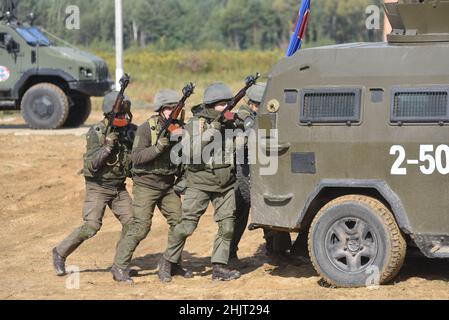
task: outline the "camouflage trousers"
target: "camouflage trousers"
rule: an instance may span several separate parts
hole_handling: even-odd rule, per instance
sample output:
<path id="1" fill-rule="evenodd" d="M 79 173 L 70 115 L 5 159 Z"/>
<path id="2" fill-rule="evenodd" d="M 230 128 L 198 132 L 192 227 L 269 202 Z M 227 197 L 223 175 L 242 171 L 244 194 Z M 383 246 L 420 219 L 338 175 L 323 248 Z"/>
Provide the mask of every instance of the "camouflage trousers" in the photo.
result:
<path id="1" fill-rule="evenodd" d="M 128 226 L 132 219 L 132 210 L 131 199 L 126 189 L 125 185 L 117 189 L 110 189 L 91 182 L 86 182 L 86 197 L 83 212 L 83 216 L 84 224 L 73 232 L 65 239 L 61 243 L 56 249 L 60 256 L 67 258 L 71 254 L 85 241 L 95 236 L 102 227 L 102 223 L 106 208 L 109 207 L 113 213 L 123 226 L 122 235 L 125 233 Z"/>
<path id="2" fill-rule="evenodd" d="M 200 219 L 207 209 L 211 201 L 215 211 L 214 217 L 219 227 L 218 233 L 215 238 L 214 246 L 211 260 L 213 264 L 228 264 L 230 250 L 230 246 L 234 231 L 235 215 L 234 217 L 235 207 L 235 199 L 234 188 L 224 193 L 207 192 L 192 188 L 188 188 L 186 192 L 182 208 L 182 220 L 175 228 L 169 238 L 168 247 L 164 255 L 167 260 L 173 263 L 180 263 L 182 258 L 182 254 L 187 238 L 193 234 L 197 227 Z"/>
<path id="3" fill-rule="evenodd" d="M 122 269 L 128 269 L 135 251 L 140 243 L 147 237 L 151 230 L 154 213 L 156 206 L 158 207 L 170 226 L 169 237 L 170 238 L 176 225 L 180 222 L 181 216 L 181 199 L 172 188 L 164 191 L 157 190 L 135 185 L 133 191 L 133 219 L 126 233 L 118 243 L 116 255 L 114 261 L 114 265 Z"/>

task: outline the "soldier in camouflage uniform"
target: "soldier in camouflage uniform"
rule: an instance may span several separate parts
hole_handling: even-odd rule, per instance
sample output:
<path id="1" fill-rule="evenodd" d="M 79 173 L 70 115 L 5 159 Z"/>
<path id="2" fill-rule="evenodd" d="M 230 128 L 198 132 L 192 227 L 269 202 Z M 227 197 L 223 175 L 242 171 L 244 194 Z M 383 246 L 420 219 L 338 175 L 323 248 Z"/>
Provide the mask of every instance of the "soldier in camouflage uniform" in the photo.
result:
<path id="1" fill-rule="evenodd" d="M 118 92 L 111 92 L 104 98 L 103 109 L 105 119 L 91 128 L 87 135 L 87 151 L 84 157 L 84 167 L 83 171 L 86 183 L 86 196 L 83 213 L 84 224 L 65 239 L 53 251 L 53 263 L 58 276 L 66 275 L 65 261 L 82 243 L 96 235 L 101 227 L 106 207 L 110 208 L 122 225 L 124 234 L 132 219 L 132 212 L 131 199 L 126 189 L 125 179 L 130 175 L 130 155 L 133 137 L 137 127 L 129 123 L 125 126 L 120 128 L 112 126 L 112 130 L 107 131 L 108 123 L 108 116 L 112 111 Z M 126 98 L 124 102 L 130 104 L 130 100 Z M 120 117 L 125 117 L 125 115 L 116 115 Z"/>
<path id="2" fill-rule="evenodd" d="M 248 156 L 248 149 L 246 144 L 244 148 L 245 158 L 245 163 L 236 165 L 237 172 L 236 201 L 236 213 L 235 211 L 236 220 L 234 234 L 231 244 L 230 259 L 233 261 L 238 261 L 238 246 L 240 242 L 248 223 L 249 214 L 251 207 L 250 166 Z M 246 131 L 253 129 L 259 108 L 263 98 L 266 87 L 266 83 L 259 83 L 249 89 L 247 95 L 249 101 L 247 106 L 243 105 L 236 114 L 236 122 L 238 127 L 242 128 Z M 286 232 L 280 232 L 267 229 L 264 229 L 264 234 L 266 241 L 266 251 L 268 255 L 279 254 L 284 254 L 291 248 L 291 241 L 290 234 Z"/>
<path id="3" fill-rule="evenodd" d="M 213 272 L 212 279 L 228 281 L 240 278 L 240 272 L 227 268 L 231 240 L 233 235 L 234 225 L 235 197 L 234 190 L 236 178 L 233 161 L 206 161 L 202 159 L 200 164 L 187 164 L 187 188 L 183 204 L 182 219 L 171 234 L 169 240 L 168 247 L 160 263 L 159 275 L 162 281 L 171 281 L 170 273 L 173 265 L 180 263 L 187 238 L 191 236 L 196 229 L 201 217 L 206 211 L 211 201 L 215 209 L 214 216 L 219 228 L 216 238 L 212 255 Z M 232 119 L 228 124 L 215 121 L 234 96 L 230 88 L 223 84 L 215 84 L 208 87 L 205 92 L 203 104 L 194 109 L 194 116 L 185 127 L 191 140 L 192 149 L 195 153 L 193 134 L 195 132 L 202 134 L 209 130 L 214 130 L 218 134 L 224 135 L 224 128 L 234 128 Z M 211 140 L 201 142 L 201 151 L 209 144 Z"/>
<path id="4" fill-rule="evenodd" d="M 172 146 L 168 137 L 157 138 L 160 131 L 181 98 L 180 94 L 172 90 L 163 90 L 155 96 L 155 115 L 138 128 L 132 153 L 133 165 L 133 178 L 134 184 L 133 195 L 134 199 L 133 204 L 134 214 L 133 221 L 127 233 L 118 244 L 113 270 L 114 280 L 121 282 L 133 282 L 129 277 L 121 278 L 118 274 L 126 274 L 133 255 L 140 242 L 144 240 L 150 232 L 155 208 L 158 207 L 170 226 L 169 237 L 172 235 L 174 228 L 179 222 L 181 218 L 181 198 L 174 190 L 175 181 L 179 172 L 179 166 L 172 163 L 170 155 Z M 171 271 L 171 275 L 180 275 L 187 278 L 192 277 L 192 273 L 182 268 L 180 264 L 176 264 Z M 177 123 L 181 127 L 183 123 Z"/>

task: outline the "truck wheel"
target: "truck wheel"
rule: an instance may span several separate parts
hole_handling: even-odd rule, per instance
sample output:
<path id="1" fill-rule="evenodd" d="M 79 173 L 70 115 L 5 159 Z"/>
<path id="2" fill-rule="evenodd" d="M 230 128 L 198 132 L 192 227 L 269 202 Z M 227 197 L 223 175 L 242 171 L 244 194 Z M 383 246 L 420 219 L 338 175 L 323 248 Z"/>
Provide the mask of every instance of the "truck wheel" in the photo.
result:
<path id="1" fill-rule="evenodd" d="M 27 91 L 23 97 L 21 104 L 21 110 L 23 118 L 32 129 L 56 129 L 61 127 L 67 119 L 69 111 L 69 103 L 65 92 L 55 85 L 48 83 L 42 83 L 33 86 Z"/>
<path id="2" fill-rule="evenodd" d="M 249 173 L 250 175 L 250 169 L 249 165 L 238 165 L 236 169 L 236 171 L 237 185 L 239 189 L 243 199 L 246 203 L 251 203 L 251 191 L 250 178 Z"/>
<path id="3" fill-rule="evenodd" d="M 327 204 L 316 216 L 309 231 L 309 253 L 314 267 L 321 277 L 329 284 L 336 287 L 360 287 L 385 284 L 392 280 L 402 268 L 406 254 L 406 242 L 390 210 L 377 199 L 359 195 L 349 195 L 337 199 Z"/>
<path id="4" fill-rule="evenodd" d="M 73 104 L 71 106 L 69 110 L 69 114 L 67 119 L 65 123 L 64 122 L 64 127 L 75 128 L 80 126 L 84 124 L 91 114 L 92 106 L 91 102 L 90 97 L 84 96 L 79 97 L 72 97 Z"/>

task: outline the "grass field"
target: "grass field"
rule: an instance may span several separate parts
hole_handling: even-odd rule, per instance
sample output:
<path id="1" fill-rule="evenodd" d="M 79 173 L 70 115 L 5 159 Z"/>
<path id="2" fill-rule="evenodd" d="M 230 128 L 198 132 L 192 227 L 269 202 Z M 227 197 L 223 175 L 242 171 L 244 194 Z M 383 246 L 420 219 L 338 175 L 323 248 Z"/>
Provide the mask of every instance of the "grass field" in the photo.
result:
<path id="1" fill-rule="evenodd" d="M 127 73 L 131 74 L 132 82 L 127 94 L 133 99 L 134 107 L 144 107 L 149 105 L 153 99 L 156 92 L 163 88 L 172 88 L 180 91 L 187 82 L 194 82 L 197 86 L 196 94 L 191 99 L 191 104 L 197 104 L 201 102 L 203 91 L 208 84 L 215 82 L 224 82 L 228 84 L 236 91 L 244 85 L 245 76 L 259 72 L 263 75 L 262 81 L 266 81 L 266 77 L 271 68 L 282 58 L 283 53 L 279 51 L 211 51 L 207 50 L 199 51 L 178 51 L 158 52 L 147 50 L 130 50 L 125 53 L 125 69 Z M 100 52 L 95 53 L 107 61 L 112 75 L 115 69 L 115 57 L 114 52 Z"/>

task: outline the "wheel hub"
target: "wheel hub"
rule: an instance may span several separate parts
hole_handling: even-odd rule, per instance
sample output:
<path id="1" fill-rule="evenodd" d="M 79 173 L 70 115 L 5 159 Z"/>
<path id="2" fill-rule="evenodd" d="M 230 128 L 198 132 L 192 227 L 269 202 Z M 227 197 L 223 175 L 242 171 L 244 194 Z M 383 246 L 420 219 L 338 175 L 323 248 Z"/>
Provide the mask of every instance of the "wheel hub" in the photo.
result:
<path id="1" fill-rule="evenodd" d="M 35 114 L 41 118 L 50 118 L 54 111 L 54 107 L 50 99 L 46 96 L 44 96 L 37 98 L 33 103 L 33 110 Z"/>
<path id="2" fill-rule="evenodd" d="M 348 242 L 346 247 L 347 247 L 350 252 L 355 253 L 359 252 L 361 249 L 362 248 L 361 243 L 359 239 L 350 239 Z"/>
<path id="3" fill-rule="evenodd" d="M 379 247 L 376 234 L 372 226 L 366 222 L 358 218 L 343 218 L 336 221 L 328 230 L 326 235 L 325 246 L 326 253 L 329 259 L 334 266 L 341 271 L 349 273 L 357 273 L 362 272 L 368 268 L 374 261 L 377 256 Z"/>

